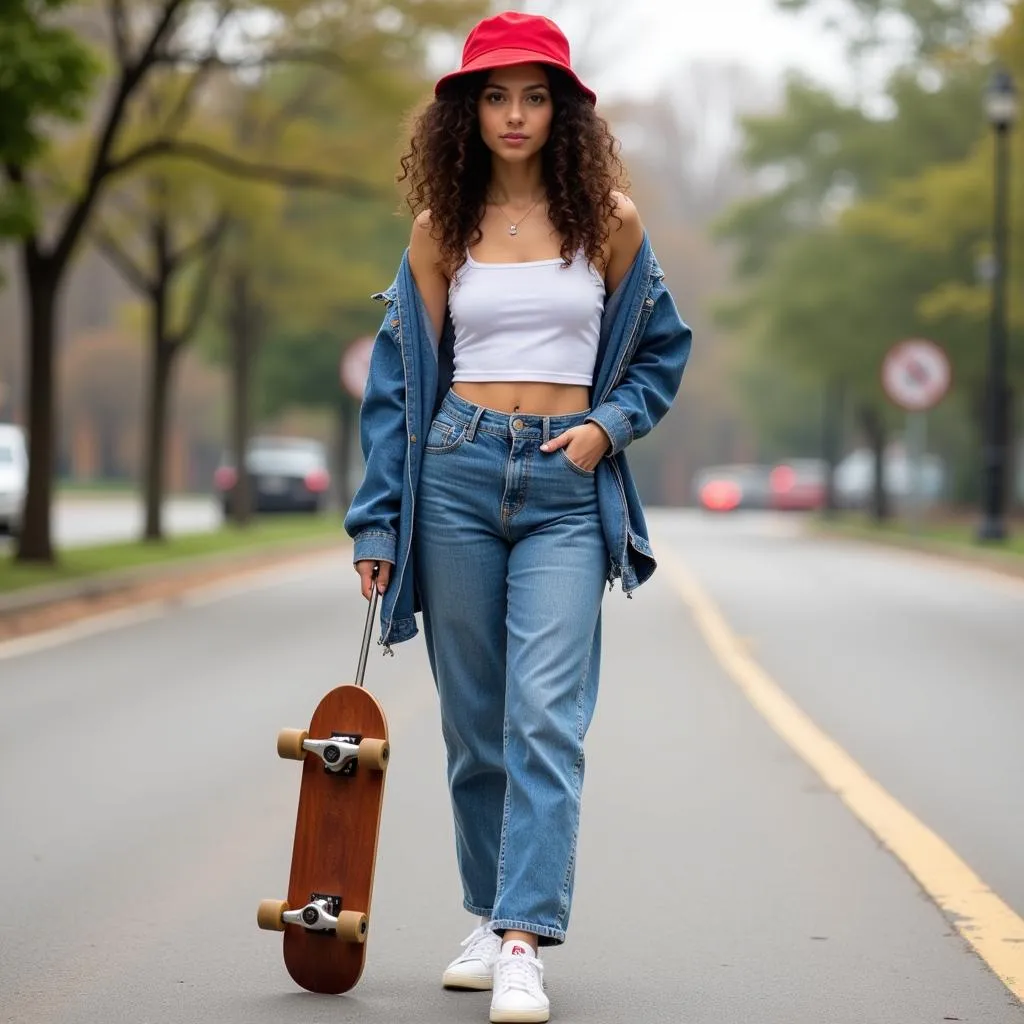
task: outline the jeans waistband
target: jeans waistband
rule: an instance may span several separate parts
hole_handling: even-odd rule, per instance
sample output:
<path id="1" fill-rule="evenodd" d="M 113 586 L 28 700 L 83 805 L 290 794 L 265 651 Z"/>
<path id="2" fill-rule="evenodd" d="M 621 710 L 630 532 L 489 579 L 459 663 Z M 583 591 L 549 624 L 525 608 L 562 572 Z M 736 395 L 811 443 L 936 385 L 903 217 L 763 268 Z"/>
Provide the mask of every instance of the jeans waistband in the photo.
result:
<path id="1" fill-rule="evenodd" d="M 467 440 L 471 441 L 478 430 L 503 437 L 515 436 L 536 437 L 546 441 L 583 422 L 591 410 L 586 410 L 575 413 L 549 416 L 516 412 L 508 413 L 479 406 L 464 399 L 451 390 L 444 397 L 440 409 L 457 423 L 467 425 Z"/>

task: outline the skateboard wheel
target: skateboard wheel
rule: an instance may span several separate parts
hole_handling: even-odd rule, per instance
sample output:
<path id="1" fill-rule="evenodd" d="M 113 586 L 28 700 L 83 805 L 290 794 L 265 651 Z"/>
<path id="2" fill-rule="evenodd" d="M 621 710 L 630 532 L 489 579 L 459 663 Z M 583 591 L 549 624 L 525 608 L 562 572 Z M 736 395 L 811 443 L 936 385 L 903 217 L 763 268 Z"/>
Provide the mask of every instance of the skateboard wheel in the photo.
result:
<path id="1" fill-rule="evenodd" d="M 279 900 L 262 900 L 259 905 L 257 913 L 258 928 L 266 930 L 284 931 L 283 913 L 289 909 L 287 901 Z"/>
<path id="2" fill-rule="evenodd" d="M 354 911 L 342 911 L 339 915 L 336 930 L 337 935 L 342 941 L 361 944 L 367 939 L 368 921 L 365 914 Z"/>
<path id="3" fill-rule="evenodd" d="M 305 758 L 306 752 L 303 748 L 303 744 L 308 737 L 308 732 L 303 730 L 289 729 L 283 729 L 278 733 L 277 744 L 277 751 L 280 758 L 301 760 Z"/>
<path id="4" fill-rule="evenodd" d="M 388 741 L 379 739 L 364 739 L 359 743 L 358 759 L 360 766 L 373 770 L 384 771 L 388 765 L 390 750 Z"/>

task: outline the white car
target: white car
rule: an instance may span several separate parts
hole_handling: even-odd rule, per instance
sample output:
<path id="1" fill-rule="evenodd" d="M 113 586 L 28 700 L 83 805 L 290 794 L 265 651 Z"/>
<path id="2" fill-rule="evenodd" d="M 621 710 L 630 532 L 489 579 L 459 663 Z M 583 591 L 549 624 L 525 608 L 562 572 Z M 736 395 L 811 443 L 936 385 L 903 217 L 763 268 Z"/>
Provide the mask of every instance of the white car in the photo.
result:
<path id="1" fill-rule="evenodd" d="M 27 486 L 28 470 L 28 457 L 24 434 L 20 427 L 8 424 L 0 424 L 0 532 L 15 534 L 20 530 Z"/>

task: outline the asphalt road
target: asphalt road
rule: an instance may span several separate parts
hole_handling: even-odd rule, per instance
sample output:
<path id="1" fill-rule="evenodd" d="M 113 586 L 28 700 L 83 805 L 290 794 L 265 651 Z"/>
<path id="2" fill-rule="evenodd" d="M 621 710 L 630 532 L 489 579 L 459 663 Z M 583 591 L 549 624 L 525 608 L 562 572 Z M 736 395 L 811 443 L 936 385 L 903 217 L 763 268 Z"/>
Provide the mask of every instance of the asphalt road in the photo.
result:
<path id="1" fill-rule="evenodd" d="M 388 711 L 392 745 L 366 973 L 350 996 L 322 998 L 297 991 L 282 968 L 279 936 L 255 929 L 255 907 L 261 898 L 285 895 L 298 766 L 277 759 L 273 741 L 279 726 L 303 727 L 322 692 L 353 675 L 364 614 L 350 568 L 341 557 L 309 563 L 243 591 L 200 595 L 164 614 L 39 649 L 0 647 L 0 1020 L 24 1024 L 412 1022 L 485 1022 L 487 995 L 443 993 L 439 974 L 473 923 L 460 907 L 435 699 L 420 640 L 398 647 L 392 660 L 372 653 L 367 680 Z M 617 590 L 607 597 L 603 689 L 590 739 L 575 909 L 566 946 L 545 953 L 554 1020 L 564 1023 L 903 1024 L 951 1020 L 1024 1024 L 1024 1010 L 902 867 L 768 726 L 715 659 L 665 570 L 627 602 Z M 1021 915 L 1024 884 L 1014 866 L 1024 846 L 1021 781 L 1024 777 L 1024 587 L 971 570 L 803 536 L 795 519 L 653 515 L 656 549 L 686 562 L 773 678 L 879 782 L 941 835 Z"/>

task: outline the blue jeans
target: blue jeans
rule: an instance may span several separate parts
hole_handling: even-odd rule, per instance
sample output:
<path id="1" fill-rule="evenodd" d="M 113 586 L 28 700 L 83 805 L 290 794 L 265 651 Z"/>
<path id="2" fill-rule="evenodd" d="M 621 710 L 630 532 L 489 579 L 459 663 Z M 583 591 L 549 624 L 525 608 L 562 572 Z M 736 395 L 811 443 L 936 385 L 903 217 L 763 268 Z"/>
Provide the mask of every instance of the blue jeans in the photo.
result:
<path id="1" fill-rule="evenodd" d="M 428 653 L 438 690 L 465 908 L 472 913 L 491 917 L 494 931 L 513 929 L 535 934 L 545 946 L 564 941 L 571 905 L 584 767 L 583 744 L 597 698 L 600 655 L 600 613 L 608 560 L 600 522 L 594 475 L 575 466 L 561 450 L 548 454 L 539 447 L 545 440 L 583 422 L 585 413 L 562 416 L 507 414 L 478 407 L 450 392 L 445 398 L 426 439 L 416 507 L 414 558 Z"/>

